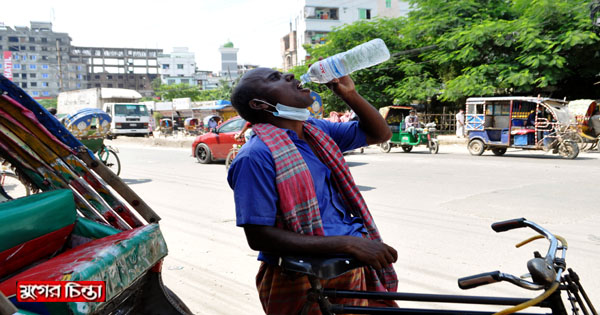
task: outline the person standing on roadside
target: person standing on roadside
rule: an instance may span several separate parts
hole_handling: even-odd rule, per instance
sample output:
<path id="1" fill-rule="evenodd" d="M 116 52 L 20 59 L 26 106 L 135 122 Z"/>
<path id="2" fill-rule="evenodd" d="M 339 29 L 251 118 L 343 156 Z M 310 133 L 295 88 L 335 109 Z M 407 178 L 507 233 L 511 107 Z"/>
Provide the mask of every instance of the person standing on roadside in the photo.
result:
<path id="1" fill-rule="evenodd" d="M 458 113 L 456 115 L 456 136 L 462 139 L 465 135 L 465 118 L 464 109 L 460 109 Z"/>
<path id="2" fill-rule="evenodd" d="M 391 132 L 386 122 L 375 108 L 357 93 L 352 79 L 347 76 L 332 81 L 326 85 L 359 116 L 360 121 L 334 123 L 311 118 L 307 108 L 313 103 L 309 89 L 303 88 L 293 74 L 285 74 L 269 68 L 257 68 L 245 74 L 235 87 L 231 98 L 232 104 L 242 118 L 251 123 L 255 135 L 242 147 L 229 169 L 227 181 L 234 192 L 237 226 L 243 227 L 250 248 L 259 251 L 258 259 L 262 262 L 255 280 L 264 311 L 268 314 L 297 314 L 306 302 L 309 283 L 307 277 L 288 277 L 277 264 L 279 255 L 325 255 L 344 254 L 353 256 L 366 265 L 333 279 L 323 281 L 326 286 L 344 290 L 396 291 L 397 278 L 391 264 L 397 260 L 397 251 L 383 242 L 371 215 L 353 179 L 342 152 L 389 140 Z M 392 301 L 372 301 L 357 299 L 333 299 L 346 304 L 379 306 L 396 304 Z M 318 314 L 318 304 L 313 304 L 309 314 Z"/>

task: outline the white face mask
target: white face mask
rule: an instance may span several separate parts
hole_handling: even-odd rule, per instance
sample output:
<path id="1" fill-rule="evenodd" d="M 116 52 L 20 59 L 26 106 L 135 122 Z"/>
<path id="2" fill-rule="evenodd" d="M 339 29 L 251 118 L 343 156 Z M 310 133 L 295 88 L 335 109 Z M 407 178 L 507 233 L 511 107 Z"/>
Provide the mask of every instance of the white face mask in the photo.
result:
<path id="1" fill-rule="evenodd" d="M 310 111 L 306 108 L 297 108 L 285 105 L 278 103 L 275 106 L 265 101 L 257 99 L 253 99 L 254 101 L 261 102 L 276 109 L 272 114 L 276 117 L 299 121 L 306 121 L 310 116 Z"/>

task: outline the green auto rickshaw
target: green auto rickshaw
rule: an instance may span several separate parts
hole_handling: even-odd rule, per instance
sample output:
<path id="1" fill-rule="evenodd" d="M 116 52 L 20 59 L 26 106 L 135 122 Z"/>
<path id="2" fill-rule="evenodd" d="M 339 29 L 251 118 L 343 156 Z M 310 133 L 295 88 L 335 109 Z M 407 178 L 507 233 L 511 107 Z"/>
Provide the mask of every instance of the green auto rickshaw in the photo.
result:
<path id="1" fill-rule="evenodd" d="M 419 123 L 419 126 L 413 130 L 406 130 L 404 122 L 410 111 L 416 108 L 413 106 L 388 106 L 380 108 L 379 111 L 389 126 L 392 132 L 392 138 L 388 141 L 380 144 L 380 150 L 385 153 L 389 153 L 392 147 L 401 147 L 404 152 L 411 152 L 414 146 L 425 145 L 431 154 L 438 154 L 439 146 L 436 133 L 436 125 L 434 122 L 425 124 Z"/>

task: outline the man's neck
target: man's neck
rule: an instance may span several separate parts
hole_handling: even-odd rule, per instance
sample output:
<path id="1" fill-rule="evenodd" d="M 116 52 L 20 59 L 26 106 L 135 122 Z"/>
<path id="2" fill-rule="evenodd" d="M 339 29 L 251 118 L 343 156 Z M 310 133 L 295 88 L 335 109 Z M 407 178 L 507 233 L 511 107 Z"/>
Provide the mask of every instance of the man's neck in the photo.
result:
<path id="1" fill-rule="evenodd" d="M 287 129 L 294 131 L 297 135 L 299 139 L 305 140 L 303 130 L 303 121 L 299 121 L 286 119 L 275 117 L 271 118 L 269 118 L 267 122 L 277 127 Z"/>

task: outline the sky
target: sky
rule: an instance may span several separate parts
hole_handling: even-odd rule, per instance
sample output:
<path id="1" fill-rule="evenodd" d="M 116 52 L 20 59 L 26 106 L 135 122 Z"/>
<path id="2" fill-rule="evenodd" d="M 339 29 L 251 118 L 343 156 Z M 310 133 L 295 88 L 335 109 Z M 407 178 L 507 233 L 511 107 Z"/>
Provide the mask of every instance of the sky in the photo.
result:
<path id="1" fill-rule="evenodd" d="M 163 49 L 163 53 L 170 53 L 174 47 L 187 47 L 195 54 L 198 70 L 220 71 L 220 58 L 219 47 L 230 40 L 238 49 L 238 64 L 251 64 L 268 67 L 281 67 L 280 39 L 288 33 L 294 16 L 296 0 L 170 0 L 166 1 L 112 0 L 93 1 L 41 0 L 28 0 L 26 1 L 3 1 L 0 19 L 7 26 L 30 26 L 30 21 L 49 21 L 53 23 L 53 31 L 68 33 L 72 40 L 72 45 L 79 46 L 122 48 L 140 48 Z"/>

